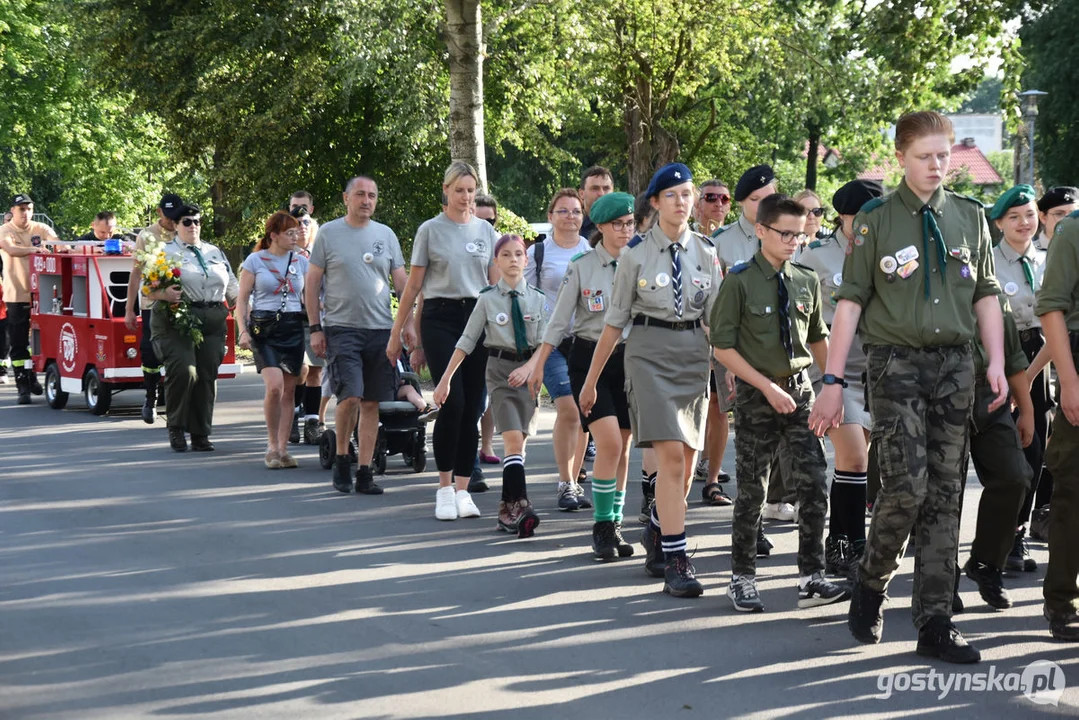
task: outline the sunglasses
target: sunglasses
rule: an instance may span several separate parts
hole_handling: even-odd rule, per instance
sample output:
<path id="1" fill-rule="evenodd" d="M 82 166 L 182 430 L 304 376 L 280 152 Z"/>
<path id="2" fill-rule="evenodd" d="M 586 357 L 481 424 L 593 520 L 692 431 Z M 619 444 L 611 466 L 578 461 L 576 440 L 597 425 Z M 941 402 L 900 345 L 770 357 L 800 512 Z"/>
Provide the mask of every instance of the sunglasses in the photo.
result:
<path id="1" fill-rule="evenodd" d="M 487 222 L 493 227 L 496 225 L 496 219 L 494 218 L 482 218 Z"/>
<path id="2" fill-rule="evenodd" d="M 730 195 L 722 193 L 703 193 L 703 200 L 710 203 L 719 202 L 726 204 L 730 203 L 731 199 Z"/>
<path id="3" fill-rule="evenodd" d="M 298 220 L 299 224 L 303 226 L 307 227 L 311 225 L 311 220 L 308 218 L 305 218 Z"/>
<path id="4" fill-rule="evenodd" d="M 189 217 L 181 219 L 181 224 L 186 227 L 199 226 L 202 221 L 198 218 L 193 218 Z"/>
<path id="5" fill-rule="evenodd" d="M 815 208 L 809 209 L 808 213 L 818 218 L 823 216 L 825 212 L 825 207 L 816 207 Z"/>

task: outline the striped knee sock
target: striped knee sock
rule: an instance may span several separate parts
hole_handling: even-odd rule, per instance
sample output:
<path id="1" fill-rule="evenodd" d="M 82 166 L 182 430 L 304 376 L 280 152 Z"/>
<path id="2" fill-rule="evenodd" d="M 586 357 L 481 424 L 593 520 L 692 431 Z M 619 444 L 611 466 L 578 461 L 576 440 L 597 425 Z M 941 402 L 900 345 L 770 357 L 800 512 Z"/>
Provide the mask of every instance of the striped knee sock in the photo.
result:
<path id="1" fill-rule="evenodd" d="M 648 474 L 642 468 L 642 478 L 641 482 L 642 490 L 642 494 L 646 496 L 650 496 L 654 497 L 657 473 Z"/>
<path id="2" fill-rule="evenodd" d="M 831 513 L 828 532 L 832 535 L 843 534 L 851 541 L 865 539 L 865 522 L 864 511 L 868 473 L 835 469 L 830 495 L 831 505 Z"/>
<path id="3" fill-rule="evenodd" d="M 661 534 L 661 527 L 656 507 L 652 505 L 649 523 L 652 530 L 657 534 Z"/>
<path id="4" fill-rule="evenodd" d="M 662 548 L 665 556 L 670 557 L 676 555 L 685 555 L 687 544 L 685 531 L 675 535 L 662 535 Z"/>
<path id="5" fill-rule="evenodd" d="M 624 508 L 626 492 L 616 490 L 614 493 L 614 505 L 613 510 L 616 523 L 621 523 L 623 519 L 623 508 Z"/>
<path id="6" fill-rule="evenodd" d="M 521 455 L 508 455 L 503 458 L 503 471 L 502 500 L 507 503 L 527 498 L 524 463 Z"/>
<path id="7" fill-rule="evenodd" d="M 615 521 L 614 504 L 614 499 L 617 482 L 613 479 L 603 479 L 593 478 L 592 485 L 592 498 L 594 505 L 593 517 L 595 522 L 611 522 Z"/>

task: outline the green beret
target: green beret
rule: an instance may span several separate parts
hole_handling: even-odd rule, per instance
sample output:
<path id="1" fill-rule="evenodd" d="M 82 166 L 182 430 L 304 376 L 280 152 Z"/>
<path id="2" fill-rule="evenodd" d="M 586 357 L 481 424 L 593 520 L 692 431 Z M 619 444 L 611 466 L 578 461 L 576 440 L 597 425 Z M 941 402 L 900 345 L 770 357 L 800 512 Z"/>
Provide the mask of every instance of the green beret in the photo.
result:
<path id="1" fill-rule="evenodd" d="M 632 195 L 621 192 L 615 192 L 606 194 L 597 199 L 592 205 L 589 212 L 589 217 L 595 225 L 606 223 L 627 215 L 633 215 L 634 211 L 635 200 Z"/>
<path id="2" fill-rule="evenodd" d="M 1013 187 L 1001 195 L 993 206 L 990 212 L 989 219 L 996 220 L 1004 216 L 1007 211 L 1013 207 L 1033 202 L 1036 198 L 1036 194 L 1034 188 L 1027 184 L 1021 184 Z"/>

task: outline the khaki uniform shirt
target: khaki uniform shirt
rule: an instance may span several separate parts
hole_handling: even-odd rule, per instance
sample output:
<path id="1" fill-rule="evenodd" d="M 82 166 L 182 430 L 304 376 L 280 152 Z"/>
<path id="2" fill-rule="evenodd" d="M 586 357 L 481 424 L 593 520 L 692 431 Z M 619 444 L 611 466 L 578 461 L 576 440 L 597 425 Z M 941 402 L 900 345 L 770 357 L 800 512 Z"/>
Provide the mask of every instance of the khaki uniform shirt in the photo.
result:
<path id="1" fill-rule="evenodd" d="M 176 259 L 182 272 L 181 277 L 184 298 L 193 302 L 227 302 L 230 306 L 234 304 L 238 295 L 238 282 L 227 259 L 221 250 L 215 246 L 201 241 L 193 245 L 186 244 L 176 238 L 164 246 L 165 254 Z M 199 261 L 198 252 L 202 257 L 202 262 Z"/>
<path id="2" fill-rule="evenodd" d="M 1053 311 L 1061 311 L 1065 317 L 1067 329 L 1071 332 L 1079 332 L 1079 210 L 1059 221 L 1055 229 L 1052 242 L 1049 249 L 1043 281 L 1037 297 L 1035 312 L 1039 317 Z"/>
<path id="3" fill-rule="evenodd" d="M 759 250 L 750 261 L 733 267 L 725 279 L 712 313 L 710 326 L 711 344 L 718 349 L 735 349 L 752 367 L 771 378 L 788 377 L 810 366 L 814 360 L 808 345 L 828 338 L 828 329 L 823 320 L 820 284 L 815 271 L 797 263 L 786 261 L 781 268 L 787 290 L 793 358 L 789 358 L 781 340 L 777 272 Z"/>
<path id="4" fill-rule="evenodd" d="M 1046 252 L 1039 249 L 1032 243 L 1021 257 L 1005 240 L 1000 243 L 993 251 L 996 274 L 1003 291 L 1009 302 L 1016 326 L 1021 331 L 1042 327 L 1040 321 L 1034 312 L 1037 289 L 1041 286 L 1045 271 Z M 1028 258 L 1034 281 L 1034 288 L 1030 286 L 1024 273 L 1022 256 Z"/>
<path id="5" fill-rule="evenodd" d="M 1009 302 L 1005 295 L 999 296 L 1004 322 L 1004 370 L 1006 377 L 1011 377 L 1017 373 L 1025 371 L 1030 365 L 1022 346 L 1018 328 Z M 975 373 L 977 378 L 984 378 L 988 365 L 988 356 L 980 339 L 980 335 L 976 334 L 973 344 Z"/>
<path id="6" fill-rule="evenodd" d="M 5 303 L 31 303 L 29 256 L 11 257 L 5 250 L 0 250 L 0 257 L 3 263 L 3 299 Z M 0 236 L 16 247 L 41 247 L 46 243 L 58 242 L 59 238 L 53 229 L 41 223 L 31 221 L 26 230 L 19 230 L 11 221 L 0 226 Z"/>
<path id="7" fill-rule="evenodd" d="M 413 243 L 411 265 L 426 268 L 422 288 L 424 298 L 464 299 L 477 297 L 481 290 L 488 285 L 488 271 L 493 261 L 494 246 L 500 236 L 486 220 L 472 217 L 468 223 L 456 223 L 443 213 L 421 224 L 417 231 Z"/>
<path id="8" fill-rule="evenodd" d="M 973 304 L 984 297 L 998 295 L 1001 290 L 995 276 L 989 231 L 980 203 L 939 187 L 930 201 L 945 247 L 945 263 L 941 268 L 935 239 L 923 240 L 922 202 L 903 181 L 895 192 L 877 202 L 870 202 L 855 216 L 855 235 L 845 262 L 838 297 L 857 303 L 863 308 L 858 332 L 868 345 L 895 345 L 915 348 L 967 345 L 975 335 Z M 924 294 L 926 272 L 930 279 L 929 298 Z"/>
<path id="9" fill-rule="evenodd" d="M 723 273 L 727 272 L 731 267 L 751 259 L 761 246 L 755 230 L 755 224 L 748 221 L 744 216 L 740 216 L 737 221 L 725 226 L 713 234 L 713 238 Z"/>
<path id="10" fill-rule="evenodd" d="M 572 322 L 572 335 L 597 343 L 605 325 L 604 318 L 611 298 L 617 262 L 604 247 L 601 241 L 592 252 L 580 254 L 572 259 L 563 278 L 543 341 L 556 347 L 569 332 Z"/>
<path id="11" fill-rule="evenodd" d="M 642 236 L 635 236 L 620 254 L 605 320 L 606 324 L 622 329 L 629 325 L 636 316 L 643 315 L 669 322 L 693 321 L 702 318 L 707 320 L 718 292 L 721 275 L 715 248 L 709 239 L 687 229 L 679 239 L 683 297 L 683 314 L 676 315 L 671 275 L 673 263 L 669 247 L 672 243 L 657 224 Z"/>
<path id="12" fill-rule="evenodd" d="M 525 322 L 528 347 L 533 350 L 542 342 L 547 323 L 544 311 L 546 299 L 543 291 L 530 285 L 522 278 L 514 289 L 501 278 L 496 285 L 485 287 L 480 293 L 475 307 L 455 347 L 470 355 L 475 348 L 481 335 L 486 332 L 484 344 L 486 348 L 517 352 L 512 315 L 512 299 L 509 293 L 514 290 L 522 294 L 518 300 Z"/>
<path id="13" fill-rule="evenodd" d="M 143 229 L 137 236 L 134 251 L 136 255 L 145 251 L 147 240 L 142 233 L 148 233 L 156 239 L 161 240 L 167 243 L 172 241 L 176 236 L 176 230 L 165 230 L 160 224 L 160 220 Z M 152 308 L 154 301 L 150 300 L 139 292 L 140 310 L 148 310 Z"/>
<path id="14" fill-rule="evenodd" d="M 834 234 L 813 240 L 797 261 L 815 271 L 819 278 L 823 303 L 823 316 L 826 323 L 830 326 L 833 321 L 836 306 L 838 302 L 838 290 L 842 284 L 842 272 L 847 249 L 851 242 L 838 228 Z"/>

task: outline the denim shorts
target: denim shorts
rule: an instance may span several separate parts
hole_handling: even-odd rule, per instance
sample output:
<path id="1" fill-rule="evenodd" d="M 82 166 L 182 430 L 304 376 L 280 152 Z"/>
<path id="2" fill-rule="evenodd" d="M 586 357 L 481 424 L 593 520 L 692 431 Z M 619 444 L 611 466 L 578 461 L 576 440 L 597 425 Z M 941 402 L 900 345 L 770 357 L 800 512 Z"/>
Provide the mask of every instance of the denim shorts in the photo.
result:
<path id="1" fill-rule="evenodd" d="M 567 396 L 572 396 L 573 392 L 569 376 L 567 360 L 558 348 L 552 350 L 544 366 L 544 384 L 552 400 Z"/>

